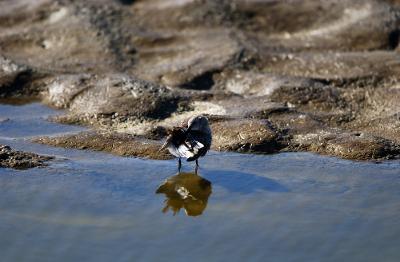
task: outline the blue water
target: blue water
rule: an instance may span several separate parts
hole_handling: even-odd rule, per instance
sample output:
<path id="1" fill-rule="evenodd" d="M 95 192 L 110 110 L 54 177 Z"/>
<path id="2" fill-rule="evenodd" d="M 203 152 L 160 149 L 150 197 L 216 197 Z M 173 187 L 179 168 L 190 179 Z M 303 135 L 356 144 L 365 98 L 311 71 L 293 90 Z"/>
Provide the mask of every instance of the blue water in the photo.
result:
<path id="1" fill-rule="evenodd" d="M 0 104 L 0 138 L 27 138 L 35 136 L 66 133 L 71 132 L 75 132 L 84 130 L 82 127 L 66 125 L 62 125 L 46 121 L 50 117 L 62 114 L 62 112 L 54 110 L 37 103 L 30 104 L 26 104 L 21 106 Z"/>
<path id="2" fill-rule="evenodd" d="M 159 161 L 115 156 L 103 153 L 50 147 L 31 143 L 27 138 L 43 134 L 54 134 L 78 132 L 81 128 L 50 123 L 45 120 L 47 116 L 60 113 L 37 104 L 22 106 L 0 106 L 0 119 L 5 111 L 16 125 L 7 128 L 0 123 L 1 136 L 0 144 L 7 144 L 15 148 L 58 157 L 48 167 L 25 170 L 0 169 L 0 261 L 400 261 L 400 161 L 380 163 L 356 162 L 306 153 L 288 153 L 272 155 L 251 155 L 212 152 L 200 161 L 199 179 L 184 181 L 178 179 L 175 160 Z M 166 179 L 191 190 L 212 190 L 211 194 L 204 199 L 194 193 L 191 199 L 181 200 L 183 204 L 179 212 L 174 216 L 171 210 L 163 212 L 168 195 L 155 193 L 157 189 Z M 23 123 L 28 109 L 37 126 L 32 129 Z M 203 212 L 197 216 L 189 216 L 186 208 L 199 208 Z M 195 166 L 184 162 L 184 172 L 192 172 Z M 200 188 L 197 183 L 202 178 L 212 184 Z M 18 130 L 17 125 L 24 126 L 24 130 Z M 170 202 L 180 204 L 179 199 Z"/>

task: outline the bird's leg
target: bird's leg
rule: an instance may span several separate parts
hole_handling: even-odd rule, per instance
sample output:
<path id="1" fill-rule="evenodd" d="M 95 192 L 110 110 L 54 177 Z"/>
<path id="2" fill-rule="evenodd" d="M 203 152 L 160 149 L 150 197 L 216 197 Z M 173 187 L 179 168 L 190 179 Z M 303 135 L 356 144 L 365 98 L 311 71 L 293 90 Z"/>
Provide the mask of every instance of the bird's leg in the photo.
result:
<path id="1" fill-rule="evenodd" d="M 181 166 L 182 166 L 181 162 L 181 158 L 179 158 L 178 163 L 178 171 L 180 174 L 181 170 Z"/>
<path id="2" fill-rule="evenodd" d="M 195 175 L 196 174 L 197 176 L 199 166 L 198 161 L 198 159 L 196 159 Z"/>

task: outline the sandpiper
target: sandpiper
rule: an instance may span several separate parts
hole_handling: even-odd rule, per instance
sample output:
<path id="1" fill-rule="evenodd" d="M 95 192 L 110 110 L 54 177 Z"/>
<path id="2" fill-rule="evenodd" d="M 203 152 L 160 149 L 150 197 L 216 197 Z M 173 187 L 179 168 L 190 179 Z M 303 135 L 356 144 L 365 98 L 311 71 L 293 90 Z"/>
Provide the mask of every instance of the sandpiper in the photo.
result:
<path id="1" fill-rule="evenodd" d="M 179 127 L 174 127 L 163 145 L 160 150 L 167 148 L 171 154 L 179 158 L 178 163 L 178 169 L 180 172 L 181 166 L 181 158 L 187 158 L 187 161 L 196 161 L 196 172 L 199 165 L 198 162 L 198 158 L 204 156 L 210 148 L 212 139 L 211 131 L 207 117 L 203 116 L 194 116 L 188 120 L 187 125 L 186 123 Z"/>

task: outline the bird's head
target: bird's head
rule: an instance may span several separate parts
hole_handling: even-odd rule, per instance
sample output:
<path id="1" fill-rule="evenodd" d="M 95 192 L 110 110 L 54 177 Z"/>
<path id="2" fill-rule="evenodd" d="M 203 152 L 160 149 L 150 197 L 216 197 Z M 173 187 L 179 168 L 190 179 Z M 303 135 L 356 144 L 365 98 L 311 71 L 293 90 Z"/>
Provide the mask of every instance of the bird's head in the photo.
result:
<path id="1" fill-rule="evenodd" d="M 194 116 L 188 120 L 188 131 L 197 131 L 207 133 L 211 133 L 211 130 L 209 124 L 208 118 L 204 116 Z"/>

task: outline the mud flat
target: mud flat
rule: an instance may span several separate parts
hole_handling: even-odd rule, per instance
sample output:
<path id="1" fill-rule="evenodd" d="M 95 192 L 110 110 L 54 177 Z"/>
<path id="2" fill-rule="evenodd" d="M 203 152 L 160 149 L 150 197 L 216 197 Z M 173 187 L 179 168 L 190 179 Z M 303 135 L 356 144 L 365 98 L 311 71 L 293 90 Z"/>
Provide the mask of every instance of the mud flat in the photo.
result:
<path id="1" fill-rule="evenodd" d="M 398 1 L 350 0 L 300 0 L 294 4 L 288 1 L 196 1 L 71 1 L 67 0 L 59 1 L 43 0 L 31 2 L 18 0 L 0 2 L 0 97 L 8 99 L 19 97 L 35 98 L 52 107 L 66 109 L 67 114 L 52 118 L 57 122 L 87 125 L 94 129 L 92 134 L 101 134 L 102 147 L 97 139 L 83 141 L 80 136 L 42 138 L 40 142 L 52 145 L 101 150 L 123 155 L 139 155 L 159 159 L 164 157 L 153 151 L 165 135 L 170 127 L 195 114 L 209 115 L 214 131 L 214 150 L 260 153 L 272 153 L 284 151 L 307 151 L 359 160 L 392 159 L 400 157 L 400 55 L 399 51 L 400 11 Z M 139 138 L 138 151 L 133 153 L 128 147 L 109 148 L 114 143 L 125 143 L 129 137 Z"/>

